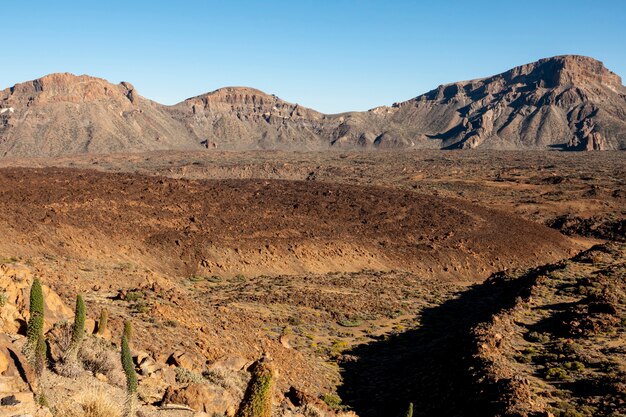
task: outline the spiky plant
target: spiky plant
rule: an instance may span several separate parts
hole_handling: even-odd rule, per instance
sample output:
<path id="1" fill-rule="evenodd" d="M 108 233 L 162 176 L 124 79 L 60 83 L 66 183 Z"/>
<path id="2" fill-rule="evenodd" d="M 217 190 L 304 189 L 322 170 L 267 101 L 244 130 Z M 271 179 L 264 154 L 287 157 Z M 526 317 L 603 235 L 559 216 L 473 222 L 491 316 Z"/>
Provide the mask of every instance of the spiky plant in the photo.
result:
<path id="1" fill-rule="evenodd" d="M 132 324 L 130 321 L 126 321 L 124 322 L 123 335 L 126 337 L 128 341 L 132 340 L 133 332 Z"/>
<path id="2" fill-rule="evenodd" d="M 35 350 L 34 355 L 34 362 L 33 360 L 35 375 L 40 378 L 46 368 L 47 352 L 47 347 L 44 335 L 42 333 L 38 339 Z"/>
<path id="3" fill-rule="evenodd" d="M 71 360 L 75 360 L 85 335 L 85 306 L 83 298 L 81 295 L 77 295 L 76 300 L 75 314 L 74 323 L 72 327 L 72 335 L 70 345 L 68 352 L 68 358 Z"/>
<path id="4" fill-rule="evenodd" d="M 404 417 L 412 417 L 413 415 L 413 403 L 409 403 L 406 413 L 405 412 Z"/>
<path id="5" fill-rule="evenodd" d="M 274 382 L 274 375 L 270 366 L 262 360 L 255 362 L 252 368 L 252 377 L 249 383 L 242 401 L 237 412 L 236 417 L 271 417 L 272 413 L 272 393 Z"/>
<path id="6" fill-rule="evenodd" d="M 35 278 L 31 287 L 30 294 L 30 307 L 29 305 L 30 315 L 27 325 L 27 341 L 24 347 L 24 351 L 30 363 L 34 364 L 36 350 L 39 339 L 43 337 L 44 315 L 44 300 L 41 282 L 38 278 Z"/>
<path id="7" fill-rule="evenodd" d="M 124 334 L 121 341 L 121 357 L 122 365 L 126 378 L 126 382 L 127 394 L 125 415 L 129 417 L 133 416 L 135 407 L 138 385 L 138 381 L 132 357 L 127 336 Z"/>
<path id="8" fill-rule="evenodd" d="M 108 323 L 108 311 L 107 309 L 103 309 L 100 314 L 100 316 L 98 322 L 98 328 L 96 334 L 100 336 L 104 336 L 106 334 Z"/>

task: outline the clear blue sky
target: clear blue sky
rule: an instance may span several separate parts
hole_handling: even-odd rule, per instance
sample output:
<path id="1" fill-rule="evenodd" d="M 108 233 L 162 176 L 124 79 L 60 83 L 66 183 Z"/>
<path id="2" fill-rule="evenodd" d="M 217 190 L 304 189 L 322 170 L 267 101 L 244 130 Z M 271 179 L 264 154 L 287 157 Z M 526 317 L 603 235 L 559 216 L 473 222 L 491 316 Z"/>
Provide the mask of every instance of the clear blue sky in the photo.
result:
<path id="1" fill-rule="evenodd" d="M 0 2 L 0 89 L 53 72 L 83 73 L 105 78 L 113 82 L 130 81 L 144 97 L 168 104 L 224 86 L 252 86 L 294 102 L 326 112 L 362 110 L 411 98 L 444 83 L 490 75 L 544 57 L 562 54 L 583 54 L 602 60 L 607 67 L 626 79 L 626 0 L 429 1 L 307 0 L 275 1 L 31 1 L 6 0 Z"/>

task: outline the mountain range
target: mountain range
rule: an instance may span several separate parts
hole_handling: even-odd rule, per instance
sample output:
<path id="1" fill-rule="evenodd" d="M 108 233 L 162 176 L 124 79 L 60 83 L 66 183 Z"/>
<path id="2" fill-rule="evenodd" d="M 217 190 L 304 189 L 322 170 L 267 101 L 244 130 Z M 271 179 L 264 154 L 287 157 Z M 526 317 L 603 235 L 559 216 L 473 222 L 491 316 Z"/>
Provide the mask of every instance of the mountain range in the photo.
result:
<path id="1" fill-rule="evenodd" d="M 0 157 L 53 156 L 90 153 L 137 152 L 155 150 L 223 149 L 228 150 L 268 149 L 318 150 L 339 148 L 522 149 L 601 150 L 626 150 L 626 90 L 620 77 L 593 58 L 568 55 L 544 59 L 486 78 L 447 84 L 407 101 L 362 112 L 351 112 L 329 115 L 286 101 L 258 90 L 245 87 L 228 87 L 188 99 L 170 107 L 142 97 L 130 83 L 112 84 L 100 78 L 66 73 L 52 74 L 0 91 Z"/>

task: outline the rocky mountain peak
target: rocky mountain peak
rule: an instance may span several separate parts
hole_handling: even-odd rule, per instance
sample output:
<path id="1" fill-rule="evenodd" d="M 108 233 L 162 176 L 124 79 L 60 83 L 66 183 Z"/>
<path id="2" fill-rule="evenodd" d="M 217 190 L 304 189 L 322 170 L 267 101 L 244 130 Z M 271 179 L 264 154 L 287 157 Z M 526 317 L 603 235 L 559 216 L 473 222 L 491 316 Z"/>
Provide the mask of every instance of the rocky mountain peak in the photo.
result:
<path id="1" fill-rule="evenodd" d="M 527 84 L 531 81 L 535 81 L 538 87 L 553 88 L 560 86 L 578 85 L 601 84 L 608 87 L 617 88 L 623 88 L 621 78 L 617 75 L 606 68 L 603 63 L 595 59 L 588 57 L 576 55 L 566 55 L 543 59 L 533 63 L 516 67 L 504 73 L 503 76 L 506 81 L 515 83 L 523 80 Z"/>
<path id="2" fill-rule="evenodd" d="M 134 91 L 134 87 L 128 83 L 114 85 L 103 79 L 86 75 L 76 75 L 69 73 L 54 73 L 31 81 L 17 84 L 10 88 L 0 92 L 0 101 L 10 102 L 17 105 L 22 104 L 28 105 L 61 102 L 80 103 L 110 100 L 122 100 L 127 98 L 132 101 L 131 97 L 138 98 L 137 94 L 128 94 Z"/>

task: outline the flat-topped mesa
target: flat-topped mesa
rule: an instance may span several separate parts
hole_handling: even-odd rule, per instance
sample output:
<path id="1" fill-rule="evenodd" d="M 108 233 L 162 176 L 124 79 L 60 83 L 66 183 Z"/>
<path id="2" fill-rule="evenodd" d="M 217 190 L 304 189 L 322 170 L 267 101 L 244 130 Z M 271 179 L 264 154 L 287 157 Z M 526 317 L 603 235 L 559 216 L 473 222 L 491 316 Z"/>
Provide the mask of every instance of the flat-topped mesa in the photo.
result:
<path id="1" fill-rule="evenodd" d="M 324 116 L 322 114 L 314 110 L 292 103 L 283 100 L 278 97 L 250 87 L 224 87 L 211 92 L 190 98 L 175 106 L 178 107 L 190 107 L 195 115 L 201 111 L 207 112 L 219 111 L 230 112 L 234 111 L 240 114 L 241 116 L 252 115 L 268 117 L 272 116 L 275 117 L 297 119 L 318 119 Z"/>
<path id="2" fill-rule="evenodd" d="M 103 79 L 84 75 L 79 76 L 69 73 L 54 73 L 28 82 L 17 84 L 10 88 L 0 92 L 0 101 L 26 102 L 28 105 L 60 102 L 79 103 L 112 100 L 129 100 L 132 104 L 139 96 L 131 84 L 125 82 L 115 85 Z"/>
<path id="3" fill-rule="evenodd" d="M 519 82 L 523 82 L 527 84 L 531 81 L 537 82 L 537 87 L 554 88 L 560 86 L 595 83 L 614 88 L 623 88 L 621 78 L 616 74 L 607 69 L 602 62 L 589 57 L 574 55 L 566 55 L 543 59 L 536 62 L 516 67 L 502 74 L 505 81 L 514 83 Z"/>
<path id="4" fill-rule="evenodd" d="M 182 104 L 191 105 L 197 107 L 199 105 L 205 109 L 223 109 L 225 105 L 234 110 L 246 112 L 261 113 L 269 112 L 274 113 L 287 113 L 291 116 L 310 117 L 316 117 L 321 116 L 321 113 L 315 111 L 299 105 L 285 101 L 272 94 L 268 94 L 260 90 L 248 87 L 224 87 L 211 92 L 187 99 Z"/>

